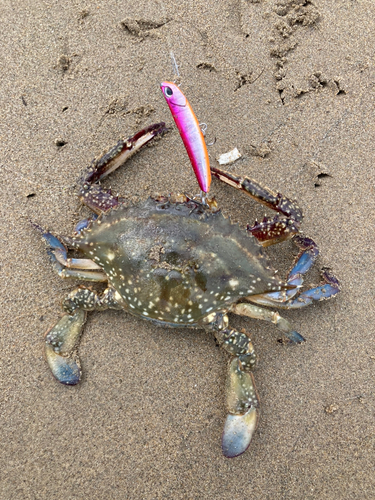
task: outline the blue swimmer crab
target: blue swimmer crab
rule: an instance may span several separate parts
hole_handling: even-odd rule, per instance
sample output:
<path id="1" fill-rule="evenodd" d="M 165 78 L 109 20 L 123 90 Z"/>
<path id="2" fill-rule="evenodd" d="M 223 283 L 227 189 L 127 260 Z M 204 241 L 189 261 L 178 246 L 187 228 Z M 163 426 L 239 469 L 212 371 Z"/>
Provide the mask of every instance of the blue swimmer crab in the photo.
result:
<path id="1" fill-rule="evenodd" d="M 292 309 L 306 306 L 317 300 L 328 299 L 339 292 L 339 282 L 327 268 L 322 271 L 323 283 L 301 293 L 303 276 L 316 260 L 319 251 L 313 241 L 298 232 L 303 215 L 297 203 L 247 178 L 240 178 L 216 168 L 211 167 L 212 175 L 278 212 L 274 218 L 267 218 L 244 231 L 223 216 L 214 199 L 204 201 L 183 195 L 155 196 L 134 206 L 126 206 L 123 201 L 101 186 L 97 182 L 119 167 L 136 151 L 165 130 L 164 122 L 149 126 L 128 139 L 122 140 L 88 168 L 82 175 L 79 186 L 79 198 L 97 215 L 78 223 L 73 237 L 57 237 L 37 226 L 42 233 L 52 265 L 61 278 L 71 278 L 107 283 L 107 288 L 101 294 L 88 287 L 80 286 L 69 293 L 63 302 L 64 315 L 45 336 L 45 357 L 55 378 L 63 384 L 74 385 L 80 381 L 81 371 L 77 348 L 87 311 L 111 309 L 120 309 L 164 327 L 202 328 L 214 334 L 222 347 L 231 355 L 227 383 L 227 414 L 222 439 L 222 452 L 228 458 L 242 454 L 248 447 L 258 422 L 259 404 L 252 373 L 256 357 L 250 337 L 228 326 L 228 312 L 273 322 L 293 344 L 304 340 L 280 314 L 262 306 Z M 292 237 L 301 250 L 285 282 L 276 277 L 263 248 Z M 68 248 L 81 252 L 85 258 L 68 258 Z"/>

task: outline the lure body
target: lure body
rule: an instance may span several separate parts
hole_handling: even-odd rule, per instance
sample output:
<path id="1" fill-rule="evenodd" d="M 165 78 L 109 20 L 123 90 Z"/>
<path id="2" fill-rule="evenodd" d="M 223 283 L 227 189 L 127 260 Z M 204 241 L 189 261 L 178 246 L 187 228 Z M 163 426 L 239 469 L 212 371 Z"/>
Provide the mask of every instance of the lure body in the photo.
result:
<path id="1" fill-rule="evenodd" d="M 174 84 L 170 82 L 162 82 L 161 87 L 163 93 L 179 131 L 191 162 L 201 190 L 207 193 L 209 190 L 211 182 L 211 173 L 209 163 L 208 153 L 203 134 L 200 128 L 199 123 L 187 99 L 178 87 Z"/>

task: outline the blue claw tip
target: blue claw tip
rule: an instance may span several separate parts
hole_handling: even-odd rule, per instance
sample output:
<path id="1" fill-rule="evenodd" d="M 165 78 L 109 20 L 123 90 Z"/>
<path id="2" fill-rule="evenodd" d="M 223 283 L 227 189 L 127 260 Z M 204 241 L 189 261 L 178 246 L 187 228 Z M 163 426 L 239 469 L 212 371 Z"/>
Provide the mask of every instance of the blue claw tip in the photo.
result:
<path id="1" fill-rule="evenodd" d="M 296 331 L 289 331 L 291 332 L 287 332 L 286 334 L 289 340 L 293 343 L 300 343 L 298 344 L 305 342 L 305 338 L 300 334 Z"/>

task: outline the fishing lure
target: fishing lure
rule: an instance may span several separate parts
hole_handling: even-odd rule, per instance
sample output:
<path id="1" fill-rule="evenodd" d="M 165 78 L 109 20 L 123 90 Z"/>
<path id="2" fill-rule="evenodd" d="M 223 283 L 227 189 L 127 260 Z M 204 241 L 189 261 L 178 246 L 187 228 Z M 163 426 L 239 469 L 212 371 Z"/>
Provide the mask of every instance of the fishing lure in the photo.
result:
<path id="1" fill-rule="evenodd" d="M 180 89 L 174 84 L 170 82 L 163 82 L 160 86 L 181 136 L 196 175 L 201 190 L 208 194 L 211 182 L 211 174 L 207 149 L 202 131 L 190 104 Z"/>

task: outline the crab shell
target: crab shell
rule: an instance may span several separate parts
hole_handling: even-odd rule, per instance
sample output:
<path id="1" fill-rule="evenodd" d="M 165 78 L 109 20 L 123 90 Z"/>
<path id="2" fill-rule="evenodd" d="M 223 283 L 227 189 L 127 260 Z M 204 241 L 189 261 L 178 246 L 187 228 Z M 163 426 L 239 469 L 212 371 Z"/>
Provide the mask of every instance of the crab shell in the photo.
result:
<path id="1" fill-rule="evenodd" d="M 231 223 L 220 212 L 208 213 L 193 202 L 180 203 L 162 202 L 150 198 L 145 202 L 133 207 L 119 206 L 99 218 L 72 240 L 72 245 L 100 266 L 107 275 L 109 284 L 117 292 L 116 299 L 123 308 L 132 314 L 170 326 L 198 326 L 216 311 L 228 311 L 231 304 L 247 296 L 280 290 L 284 283 L 276 278 L 268 263 L 266 255 L 256 239 Z"/>

